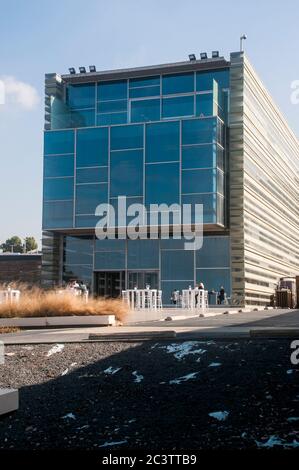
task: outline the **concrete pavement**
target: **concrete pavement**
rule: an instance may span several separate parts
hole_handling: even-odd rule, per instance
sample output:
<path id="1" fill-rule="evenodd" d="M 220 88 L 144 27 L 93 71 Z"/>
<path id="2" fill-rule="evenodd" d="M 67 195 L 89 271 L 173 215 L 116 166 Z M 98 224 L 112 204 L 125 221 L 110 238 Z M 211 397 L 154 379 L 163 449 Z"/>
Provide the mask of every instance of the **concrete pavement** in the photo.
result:
<path id="1" fill-rule="evenodd" d="M 217 338 L 242 338 L 259 336 L 272 337 L 283 331 L 290 337 L 299 337 L 299 310 L 268 310 L 260 312 L 246 312 L 235 315 L 222 315 L 206 318 L 197 317 L 173 321 L 157 321 L 138 323 L 117 327 L 102 327 L 47 329 L 21 331 L 17 333 L 0 335 L 0 340 L 7 344 L 52 343 L 66 343 L 91 341 L 115 341 L 130 340 L 130 335 L 134 341 L 139 336 L 143 341 L 145 334 L 152 334 L 152 337 L 159 336 L 160 332 L 169 332 L 169 338 L 175 335 L 177 339 Z"/>

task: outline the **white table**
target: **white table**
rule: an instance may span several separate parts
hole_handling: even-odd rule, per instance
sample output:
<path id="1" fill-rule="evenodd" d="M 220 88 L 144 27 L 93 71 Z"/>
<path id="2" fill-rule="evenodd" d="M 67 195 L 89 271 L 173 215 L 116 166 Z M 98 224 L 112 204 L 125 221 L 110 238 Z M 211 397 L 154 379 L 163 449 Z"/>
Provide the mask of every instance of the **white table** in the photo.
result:
<path id="1" fill-rule="evenodd" d="M 191 309 L 198 309 L 203 310 L 208 307 L 208 291 L 206 291 L 202 289 L 185 289 L 187 290 L 182 290 L 182 308 Z"/>
<path id="2" fill-rule="evenodd" d="M 0 303 L 8 303 L 19 302 L 20 298 L 20 294 L 21 294 L 20 290 L 14 290 L 9 288 L 6 290 L 0 290 Z"/>
<path id="3" fill-rule="evenodd" d="M 162 291 L 155 289 L 128 289 L 122 291 L 122 297 L 124 301 L 128 303 L 128 304 L 132 310 L 137 309 L 153 309 L 162 308 L 162 303 L 161 299 L 162 295 Z"/>

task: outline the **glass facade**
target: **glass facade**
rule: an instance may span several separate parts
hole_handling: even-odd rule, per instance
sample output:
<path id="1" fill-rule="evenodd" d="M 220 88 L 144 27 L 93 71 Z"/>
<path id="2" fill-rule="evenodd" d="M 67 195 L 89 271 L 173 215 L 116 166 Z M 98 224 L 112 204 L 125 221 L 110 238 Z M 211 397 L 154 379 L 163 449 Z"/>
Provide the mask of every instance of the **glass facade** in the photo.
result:
<path id="1" fill-rule="evenodd" d="M 205 259 L 186 249 L 173 240 L 133 240 L 94 240 L 94 228 L 99 218 L 95 214 L 96 207 L 101 203 L 111 203 L 117 212 L 117 196 L 127 196 L 127 204 L 136 203 L 144 204 L 148 208 L 150 204 L 203 204 L 203 221 L 213 232 L 213 227 L 224 228 L 226 223 L 226 132 L 229 86 L 229 69 L 221 70 L 152 75 L 115 80 L 103 80 L 87 83 L 65 82 L 62 94 L 51 101 L 50 125 L 45 132 L 44 147 L 43 229 L 48 230 L 61 230 L 64 243 L 63 279 L 82 278 L 91 286 L 95 284 L 94 273 L 101 272 L 101 279 L 107 279 L 102 273 L 115 271 L 124 273 L 126 285 L 144 284 L 147 279 L 164 290 L 164 303 L 168 301 L 171 291 L 176 288 L 180 289 L 201 279 L 216 288 L 220 283 L 230 288 L 229 264 L 227 258 L 219 256 L 219 263 L 206 263 Z M 210 237 L 214 242 L 207 241 L 206 257 L 209 250 L 227 250 L 227 237 Z M 72 235 L 64 235 L 62 230 L 68 230 Z M 192 223 L 196 217 L 192 210 Z M 133 219 L 128 216 L 126 223 Z"/>

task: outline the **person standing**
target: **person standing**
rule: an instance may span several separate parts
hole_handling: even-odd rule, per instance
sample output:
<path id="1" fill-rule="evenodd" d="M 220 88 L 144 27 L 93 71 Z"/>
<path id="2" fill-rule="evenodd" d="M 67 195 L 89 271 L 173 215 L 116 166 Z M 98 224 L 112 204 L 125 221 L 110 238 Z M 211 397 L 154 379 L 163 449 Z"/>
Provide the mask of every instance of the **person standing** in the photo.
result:
<path id="1" fill-rule="evenodd" d="M 219 292 L 218 298 L 218 302 L 219 304 L 223 304 L 225 299 L 225 290 L 223 286 L 221 286 Z"/>

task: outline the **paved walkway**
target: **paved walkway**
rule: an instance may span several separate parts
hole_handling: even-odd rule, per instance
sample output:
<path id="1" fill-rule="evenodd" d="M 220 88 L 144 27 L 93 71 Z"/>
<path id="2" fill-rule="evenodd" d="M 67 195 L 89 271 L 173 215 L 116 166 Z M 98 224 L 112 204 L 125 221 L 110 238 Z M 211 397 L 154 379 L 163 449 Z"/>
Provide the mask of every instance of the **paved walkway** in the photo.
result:
<path id="1" fill-rule="evenodd" d="M 189 338 L 212 337 L 218 338 L 225 337 L 230 338 L 241 337 L 245 338 L 251 336 L 253 330 L 260 332 L 266 336 L 271 336 L 274 332 L 291 331 L 293 336 L 299 337 L 299 310 L 269 310 L 267 311 L 239 313 L 235 315 L 221 315 L 209 318 L 202 318 L 198 317 L 181 320 L 167 321 L 155 321 L 144 323 L 138 323 L 120 327 L 104 327 L 70 328 L 52 329 L 32 330 L 22 331 L 17 333 L 0 335 L 0 340 L 7 344 L 50 343 L 58 343 L 77 342 L 93 340 L 112 340 L 135 339 L 139 337 L 141 340 L 146 339 L 144 336 L 151 333 L 153 337 L 168 333 L 168 338 L 175 337 L 183 339 Z"/>

